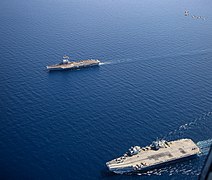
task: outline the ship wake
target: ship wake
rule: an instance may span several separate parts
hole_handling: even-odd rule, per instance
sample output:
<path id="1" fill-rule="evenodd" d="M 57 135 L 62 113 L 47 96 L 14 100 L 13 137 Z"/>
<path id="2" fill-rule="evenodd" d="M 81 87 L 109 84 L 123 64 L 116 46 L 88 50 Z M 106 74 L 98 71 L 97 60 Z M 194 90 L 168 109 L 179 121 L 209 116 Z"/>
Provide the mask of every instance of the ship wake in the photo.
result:
<path id="1" fill-rule="evenodd" d="M 189 122 L 186 123 L 180 126 L 178 126 L 180 127 L 176 129 L 172 131 L 171 131 L 161 138 L 162 139 L 170 140 L 177 139 L 181 138 L 186 137 L 185 134 L 188 130 L 192 130 L 191 131 L 195 129 L 195 128 L 199 128 L 205 125 L 203 123 L 211 119 L 212 115 L 212 111 L 210 111 L 205 113 L 204 113 L 198 117 Z"/>
<path id="2" fill-rule="evenodd" d="M 209 140 L 199 141 L 197 144 L 200 149 L 201 153 L 200 152 L 199 156 L 206 156 L 207 155 L 209 151 L 211 146 L 212 146 L 212 139 L 207 139 Z"/>
<path id="3" fill-rule="evenodd" d="M 212 49 L 199 49 L 197 50 L 193 50 L 188 52 L 184 52 L 176 54 L 172 53 L 162 55 L 158 55 L 145 57 L 138 57 L 126 58 L 122 58 L 110 60 L 105 62 L 102 62 L 98 65 L 107 65 L 127 63 L 132 63 L 138 61 L 148 61 L 158 59 L 170 58 L 174 58 L 186 56 L 194 56 L 202 54 L 209 54 L 207 53 L 211 54 L 212 53 Z"/>

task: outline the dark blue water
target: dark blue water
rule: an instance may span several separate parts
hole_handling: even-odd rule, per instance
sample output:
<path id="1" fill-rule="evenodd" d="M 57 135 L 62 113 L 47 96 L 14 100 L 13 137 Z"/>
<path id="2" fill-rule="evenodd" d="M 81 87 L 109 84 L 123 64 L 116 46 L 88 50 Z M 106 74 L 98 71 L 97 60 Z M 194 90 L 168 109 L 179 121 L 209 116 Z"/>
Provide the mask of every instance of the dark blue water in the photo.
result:
<path id="1" fill-rule="evenodd" d="M 95 0 L 90 1 L 80 0 L 39 0 L 33 1 L 21 0 L 0 0 L 0 7 L 0 154 L 0 179 L 159 179 L 197 179 L 205 159 L 212 136 L 212 68 L 212 20 L 211 1 L 207 0 L 170 1 L 166 0 L 155 1 L 151 0 L 109 0 L 105 1 Z M 144 146 L 149 144 L 156 138 L 165 136 L 169 139 L 186 137 L 191 138 L 203 149 L 203 153 L 198 158 L 185 162 L 172 165 L 143 174 L 127 175 L 115 175 L 108 172 L 105 165 L 106 162 L 122 154 L 132 145 L 139 145 Z M 71 71 L 49 73 L 45 70 L 45 66 L 59 62 L 64 53 L 70 55 L 73 60 L 93 58 L 100 59 L 103 63 L 100 67 Z M 192 15 L 203 16 L 206 20 L 183 16 L 186 8 Z"/>

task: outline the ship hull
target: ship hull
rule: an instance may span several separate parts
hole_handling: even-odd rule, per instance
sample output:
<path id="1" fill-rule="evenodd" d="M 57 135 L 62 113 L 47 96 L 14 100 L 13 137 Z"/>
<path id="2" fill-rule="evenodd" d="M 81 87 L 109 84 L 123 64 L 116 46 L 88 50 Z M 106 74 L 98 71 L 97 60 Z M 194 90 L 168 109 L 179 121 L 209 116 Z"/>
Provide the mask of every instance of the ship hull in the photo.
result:
<path id="1" fill-rule="evenodd" d="M 133 154 L 126 153 L 122 156 L 118 158 L 112 160 L 106 163 L 107 166 L 109 170 L 118 174 L 146 171 L 153 169 L 158 168 L 162 166 L 184 160 L 189 159 L 196 156 L 200 153 L 200 150 L 198 146 L 190 139 L 179 139 L 181 140 L 172 141 L 168 142 L 163 140 L 163 144 L 157 149 L 155 149 L 153 145 L 151 146 L 142 147 L 136 146 L 132 147 L 129 152 L 131 152 L 133 148 L 134 149 Z"/>
<path id="2" fill-rule="evenodd" d="M 183 157 L 179 159 L 174 160 L 165 162 L 163 163 L 153 165 L 148 167 L 142 168 L 138 170 L 136 170 L 132 167 L 128 167 L 122 168 L 110 169 L 110 168 L 108 169 L 114 173 L 119 174 L 135 173 L 139 173 L 138 172 L 140 173 L 150 171 L 148 170 L 158 169 L 166 166 L 169 165 L 176 163 L 183 162 L 181 161 L 186 161 L 197 157 L 197 154 L 193 154 L 195 155 L 191 155 L 189 156 Z"/>
<path id="3" fill-rule="evenodd" d="M 48 66 L 46 67 L 48 71 L 60 71 L 69 70 L 73 70 L 85 68 L 96 66 L 99 66 L 99 61 L 96 61 L 98 62 L 87 64 L 82 64 L 76 63 L 73 65 L 62 65 Z"/>

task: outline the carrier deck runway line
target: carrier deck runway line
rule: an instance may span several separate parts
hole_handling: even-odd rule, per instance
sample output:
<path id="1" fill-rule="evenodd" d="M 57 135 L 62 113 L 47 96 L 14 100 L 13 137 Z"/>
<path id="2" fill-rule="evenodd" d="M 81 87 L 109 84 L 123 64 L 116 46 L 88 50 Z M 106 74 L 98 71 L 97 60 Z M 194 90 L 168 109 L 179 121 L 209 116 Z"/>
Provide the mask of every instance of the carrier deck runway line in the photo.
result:
<path id="1" fill-rule="evenodd" d="M 123 156 L 110 161 L 106 163 L 107 166 L 109 170 L 118 174 L 120 174 L 139 171 L 145 171 L 156 168 L 162 165 L 186 158 L 189 158 L 194 156 L 201 152 L 198 146 L 190 139 L 180 139 L 178 140 L 168 142 L 164 140 L 160 140 L 154 141 L 153 142 L 150 146 L 143 147 L 135 146 L 130 148 Z"/>
<path id="2" fill-rule="evenodd" d="M 54 70 L 64 70 L 77 69 L 86 68 L 84 67 L 98 66 L 100 62 L 99 60 L 90 59 L 86 60 L 74 61 L 68 61 L 69 57 L 65 55 L 64 57 L 63 55 L 63 59 L 61 63 L 53 65 L 47 66 L 46 65 L 47 70 L 51 71 Z"/>

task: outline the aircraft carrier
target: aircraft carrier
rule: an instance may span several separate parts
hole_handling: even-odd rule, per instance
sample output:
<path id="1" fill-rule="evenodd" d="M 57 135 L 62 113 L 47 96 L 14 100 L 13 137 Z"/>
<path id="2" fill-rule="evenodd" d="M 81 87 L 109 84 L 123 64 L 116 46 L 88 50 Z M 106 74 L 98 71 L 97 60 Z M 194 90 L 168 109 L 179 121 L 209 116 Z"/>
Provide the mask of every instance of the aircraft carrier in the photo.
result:
<path id="1" fill-rule="evenodd" d="M 201 152 L 200 151 L 199 147 L 190 139 L 181 139 L 177 140 L 168 142 L 164 140 L 160 140 L 154 141 L 153 142 L 150 146 L 143 147 L 135 146 L 131 147 L 124 155 L 108 162 L 106 164 L 109 170 L 115 173 L 120 174 L 141 171 L 145 171 L 156 168 L 163 165 L 187 158 L 193 157 L 194 156 Z"/>
<path id="2" fill-rule="evenodd" d="M 86 60 L 74 61 L 69 61 L 69 57 L 65 55 L 66 56 L 63 56 L 62 62 L 58 64 L 47 66 L 46 65 L 47 70 L 51 71 L 56 70 L 64 70 L 79 69 L 87 67 L 96 66 L 98 66 L 100 62 L 99 60 L 90 59 Z"/>

